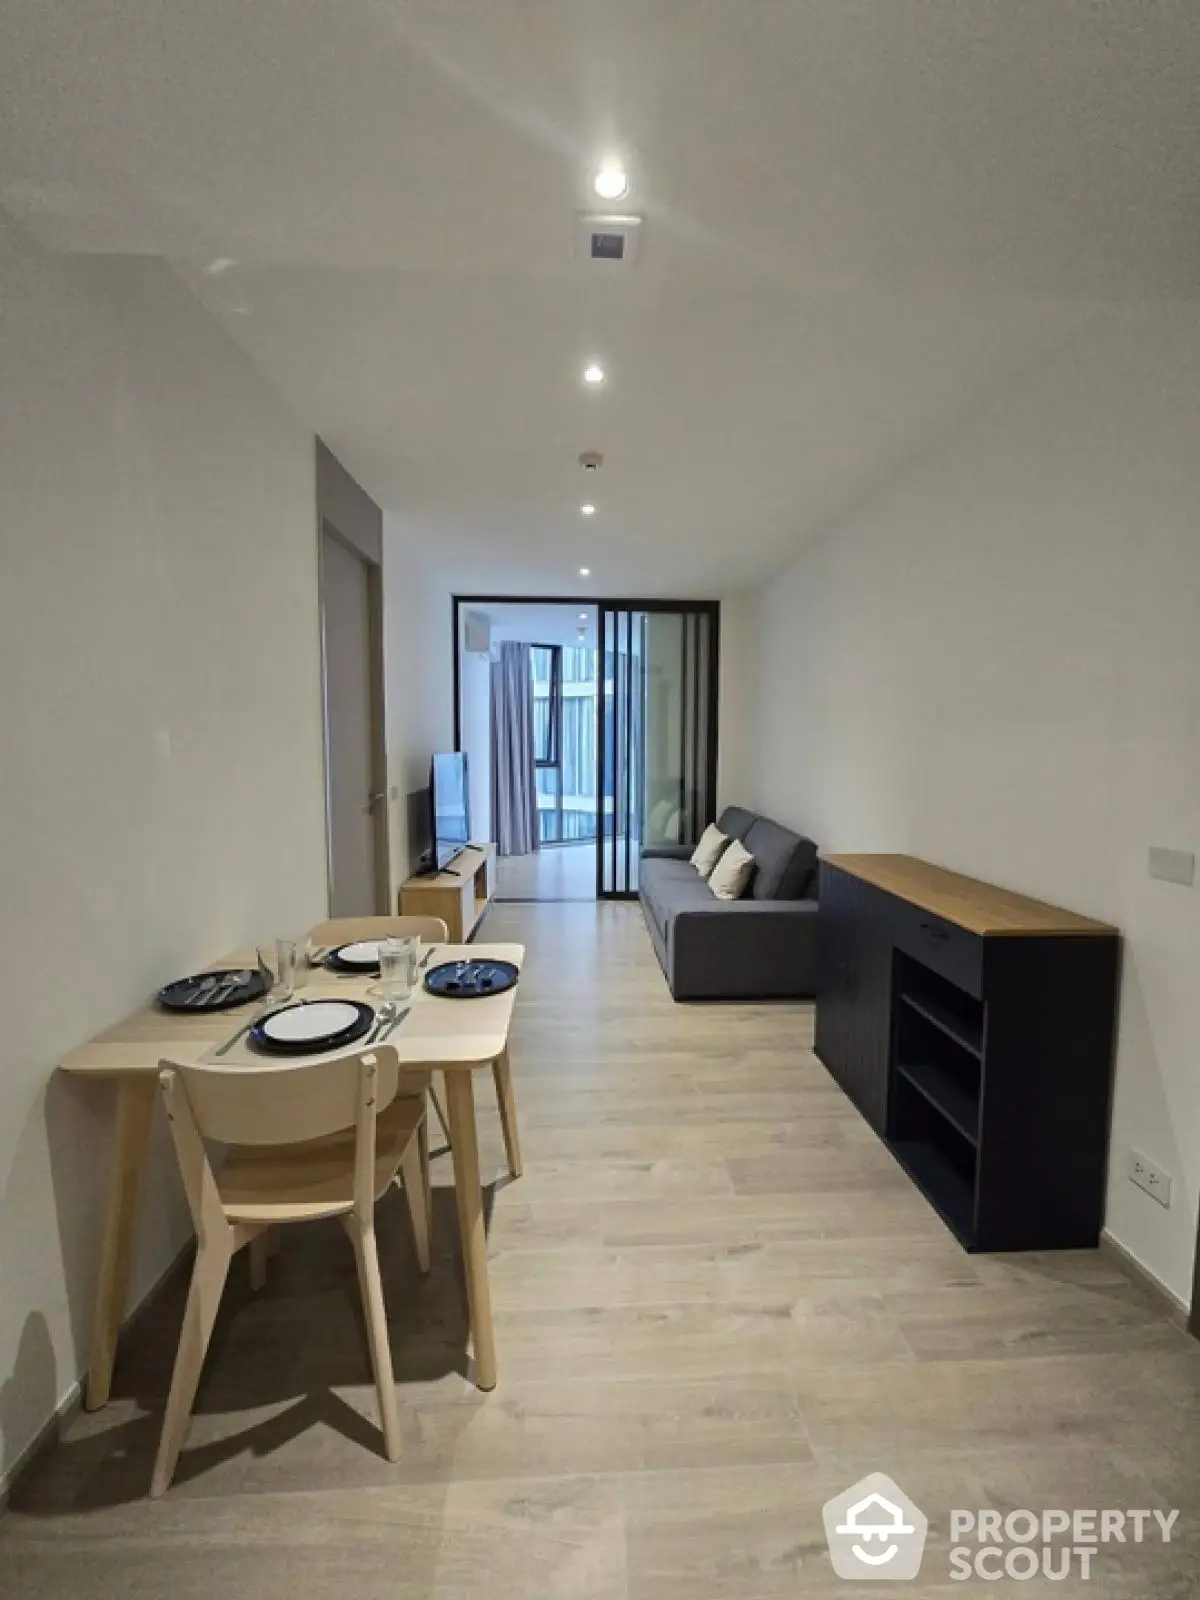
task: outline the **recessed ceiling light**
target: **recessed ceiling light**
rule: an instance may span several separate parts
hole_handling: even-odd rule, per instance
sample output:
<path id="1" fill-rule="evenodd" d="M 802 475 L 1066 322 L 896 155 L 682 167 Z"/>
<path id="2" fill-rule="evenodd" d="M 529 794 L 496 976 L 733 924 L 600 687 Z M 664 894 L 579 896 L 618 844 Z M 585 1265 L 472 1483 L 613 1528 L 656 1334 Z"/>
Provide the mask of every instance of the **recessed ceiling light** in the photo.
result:
<path id="1" fill-rule="evenodd" d="M 603 199 L 613 201 L 622 199 L 629 193 L 629 184 L 627 172 L 618 160 L 611 159 L 605 161 L 593 177 L 592 186 L 596 194 Z"/>
<path id="2" fill-rule="evenodd" d="M 592 503 L 585 503 L 580 506 L 581 514 L 587 517 L 593 516 L 596 511 L 596 506 Z"/>
<path id="3" fill-rule="evenodd" d="M 606 375 L 603 367 L 595 362 L 591 362 L 584 368 L 582 376 L 584 383 L 590 386 L 597 386 L 603 383 Z"/>
<path id="4" fill-rule="evenodd" d="M 588 614 L 585 612 L 579 614 L 579 620 L 586 623 Z"/>
<path id="5" fill-rule="evenodd" d="M 579 570 L 579 575 L 586 578 L 586 577 L 590 576 L 590 568 L 586 567 L 581 567 Z"/>

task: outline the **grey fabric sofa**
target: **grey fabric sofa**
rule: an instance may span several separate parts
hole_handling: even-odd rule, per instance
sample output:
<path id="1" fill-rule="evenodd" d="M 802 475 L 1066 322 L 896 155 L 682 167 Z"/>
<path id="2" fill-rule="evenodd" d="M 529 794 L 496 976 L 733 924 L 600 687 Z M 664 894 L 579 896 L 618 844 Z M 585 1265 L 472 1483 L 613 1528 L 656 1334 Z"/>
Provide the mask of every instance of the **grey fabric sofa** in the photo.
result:
<path id="1" fill-rule="evenodd" d="M 740 840 L 756 860 L 756 870 L 746 897 L 733 902 L 718 900 L 690 862 L 691 847 L 671 846 L 644 849 L 639 861 L 639 895 L 649 934 L 675 1000 L 760 999 L 809 996 L 815 992 L 817 919 L 817 847 L 811 840 L 741 807 L 727 807 L 716 822 L 723 833 Z"/>

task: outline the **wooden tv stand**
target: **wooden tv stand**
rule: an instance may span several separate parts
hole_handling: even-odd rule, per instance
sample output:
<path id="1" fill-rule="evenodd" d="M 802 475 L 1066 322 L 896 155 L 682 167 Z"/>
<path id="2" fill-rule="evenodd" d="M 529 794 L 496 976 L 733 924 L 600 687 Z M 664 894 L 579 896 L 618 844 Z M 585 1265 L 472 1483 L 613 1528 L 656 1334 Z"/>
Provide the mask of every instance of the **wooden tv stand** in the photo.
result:
<path id="1" fill-rule="evenodd" d="M 481 922 L 495 895 L 496 861 L 496 845 L 490 842 L 465 847 L 446 870 L 433 874 L 412 876 L 400 887 L 399 908 L 401 914 L 438 916 L 447 924 L 451 944 L 462 944 L 468 942 Z"/>

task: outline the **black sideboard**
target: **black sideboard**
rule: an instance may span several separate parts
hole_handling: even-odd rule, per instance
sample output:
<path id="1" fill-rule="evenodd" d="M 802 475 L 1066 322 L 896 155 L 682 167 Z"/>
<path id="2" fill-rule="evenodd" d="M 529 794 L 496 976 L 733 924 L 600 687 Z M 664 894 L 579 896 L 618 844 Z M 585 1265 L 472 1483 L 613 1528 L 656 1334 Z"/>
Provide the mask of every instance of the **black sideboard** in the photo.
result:
<path id="1" fill-rule="evenodd" d="M 821 861 L 815 1052 L 967 1250 L 994 1251 L 1095 1246 L 1103 1222 L 1120 944 L 1117 929 L 902 855 L 831 856 Z"/>

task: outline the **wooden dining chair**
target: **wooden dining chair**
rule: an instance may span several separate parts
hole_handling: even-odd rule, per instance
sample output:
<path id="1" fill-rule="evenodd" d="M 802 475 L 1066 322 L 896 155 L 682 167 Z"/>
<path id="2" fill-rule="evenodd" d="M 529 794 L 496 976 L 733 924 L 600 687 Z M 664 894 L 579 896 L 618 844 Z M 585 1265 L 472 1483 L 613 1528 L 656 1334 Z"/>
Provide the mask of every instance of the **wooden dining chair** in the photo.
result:
<path id="1" fill-rule="evenodd" d="M 409 915 L 377 915 L 364 917 L 331 919 L 314 926 L 308 936 L 310 949 L 320 950 L 354 941 L 388 937 L 414 937 L 424 943 L 447 943 L 449 936 L 446 923 L 437 917 Z M 507 1049 L 492 1067 L 507 1163 L 512 1177 L 519 1178 L 523 1170 L 510 1062 Z M 431 1081 L 430 1095 L 448 1148 L 452 1151 L 453 1146 L 444 1099 L 433 1086 Z"/>
<path id="2" fill-rule="evenodd" d="M 253 1067 L 160 1062 L 160 1085 L 199 1243 L 151 1486 L 152 1497 L 164 1494 L 174 1475 L 233 1254 L 275 1227 L 337 1216 L 353 1242 L 387 1459 L 396 1461 L 400 1452 L 399 1418 L 374 1228 L 375 1205 L 401 1174 L 421 1271 L 430 1265 L 430 1202 L 425 1100 L 430 1074 L 400 1070 L 396 1050 L 384 1045 L 315 1064 Z M 219 1170 L 209 1161 L 209 1143 L 229 1146 Z"/>
<path id="3" fill-rule="evenodd" d="M 310 949 L 324 949 L 355 941 L 395 937 L 413 937 L 424 943 L 449 943 L 449 929 L 441 918 L 417 915 L 375 915 L 331 919 L 313 926 L 308 936 Z"/>

